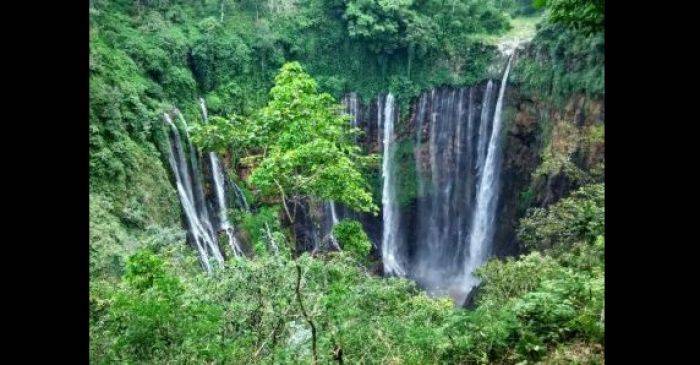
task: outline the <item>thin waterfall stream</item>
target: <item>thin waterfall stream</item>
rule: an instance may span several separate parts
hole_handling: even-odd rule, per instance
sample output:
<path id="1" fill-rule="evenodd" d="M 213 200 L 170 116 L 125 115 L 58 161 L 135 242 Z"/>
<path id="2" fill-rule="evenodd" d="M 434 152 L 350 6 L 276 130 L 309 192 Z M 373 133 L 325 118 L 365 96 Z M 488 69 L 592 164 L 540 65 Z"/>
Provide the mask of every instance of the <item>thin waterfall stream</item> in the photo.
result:
<path id="1" fill-rule="evenodd" d="M 381 108 L 381 98 L 378 98 L 378 130 L 382 131 L 383 154 L 382 161 L 382 217 L 383 221 L 382 240 L 382 256 L 384 271 L 385 275 L 393 275 L 404 276 L 406 273 L 401 263 L 397 237 L 398 217 L 398 205 L 396 204 L 395 183 L 395 172 L 393 169 L 393 163 L 392 144 L 394 137 L 394 121 L 395 117 L 394 102 L 394 96 L 390 93 L 386 95 L 383 108 Z"/>
<path id="2" fill-rule="evenodd" d="M 228 242 L 233 254 L 236 256 L 242 256 L 242 250 L 237 238 L 236 238 L 233 226 L 230 223 L 228 219 L 226 199 L 224 184 L 225 177 L 223 171 L 220 160 L 214 151 L 208 153 L 211 167 L 211 173 L 215 187 L 214 191 L 216 196 L 216 201 L 218 209 L 218 219 L 219 225 L 218 230 L 224 232 L 228 238 Z M 203 98 L 199 98 L 200 106 L 204 123 L 208 123 L 208 114 L 205 101 Z"/>
<path id="3" fill-rule="evenodd" d="M 203 267 L 209 274 L 214 270 L 213 262 L 220 266 L 224 263 L 224 256 L 221 250 L 218 233 L 222 232 L 227 236 L 229 245 L 234 256 L 242 256 L 243 252 L 232 225 L 228 219 L 227 212 L 226 185 L 233 186 L 236 195 L 242 207 L 249 211 L 248 205 L 242 192 L 236 185 L 226 179 L 223 164 L 215 152 L 207 153 L 208 161 L 202 161 L 201 157 L 193 144 L 187 131 L 187 124 L 184 117 L 177 108 L 172 113 L 164 113 L 164 121 L 168 128 L 168 141 L 169 147 L 168 162 L 175 178 L 176 188 L 184 216 L 189 241 L 196 249 Z M 204 189 L 204 176 L 202 168 L 202 162 L 208 162 L 210 179 L 213 185 L 212 194 L 207 198 Z M 204 122 L 208 122 L 208 114 L 204 100 L 200 98 L 200 105 Z M 185 133 L 183 137 L 173 120 L 171 114 L 177 115 L 178 120 L 184 127 Z M 211 216 L 216 217 L 212 221 Z"/>
<path id="4" fill-rule="evenodd" d="M 207 216 L 203 211 L 198 209 L 199 206 L 195 203 L 195 194 L 192 187 L 193 182 L 200 176 L 193 174 L 184 157 L 184 150 L 182 144 L 182 138 L 170 115 L 166 112 L 163 119 L 169 128 L 169 150 L 168 160 L 174 175 L 179 199 L 184 213 L 188 234 L 189 240 L 197 250 L 199 254 L 201 263 L 208 273 L 212 272 L 211 258 L 215 259 L 215 262 L 222 263 L 223 257 L 220 252 L 216 238 L 209 229 L 205 228 L 211 226 Z"/>

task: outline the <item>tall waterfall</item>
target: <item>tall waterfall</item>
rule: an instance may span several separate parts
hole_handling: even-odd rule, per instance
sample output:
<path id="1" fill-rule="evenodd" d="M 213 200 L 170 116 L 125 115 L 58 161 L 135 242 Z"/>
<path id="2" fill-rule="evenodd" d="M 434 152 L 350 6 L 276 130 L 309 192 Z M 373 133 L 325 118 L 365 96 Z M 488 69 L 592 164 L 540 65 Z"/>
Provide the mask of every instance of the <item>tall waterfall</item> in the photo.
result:
<path id="1" fill-rule="evenodd" d="M 226 199 L 224 184 L 225 177 L 222 170 L 220 160 L 215 152 L 208 152 L 211 168 L 211 173 L 215 187 L 214 192 L 215 192 L 218 218 L 218 231 L 222 231 L 227 235 L 229 245 L 234 255 L 239 256 L 243 253 L 233 228 L 228 219 Z M 204 122 L 208 123 L 208 114 L 205 102 L 203 98 L 199 98 L 200 106 Z"/>
<path id="2" fill-rule="evenodd" d="M 503 74 L 497 96 L 495 83 L 489 80 L 485 85 L 463 88 L 436 88 L 420 95 L 408 124 L 416 127 L 413 157 L 416 169 L 415 203 L 400 209 L 391 203 L 395 197 L 392 186 L 396 185 L 390 165 L 383 165 L 384 187 L 383 191 L 384 223 L 383 251 L 386 267 L 392 268 L 399 257 L 404 275 L 414 279 L 430 293 L 436 295 L 449 295 L 458 303 L 462 304 L 478 281 L 471 273 L 484 263 L 490 253 L 496 226 L 495 217 L 498 200 L 500 169 L 500 150 L 502 129 L 502 112 L 507 81 L 511 65 L 510 59 Z M 401 250 L 392 239 L 403 234 Z M 396 228 L 398 214 L 403 219 L 399 233 Z M 393 160 L 388 158 L 385 138 L 385 164 Z"/>
<path id="3" fill-rule="evenodd" d="M 392 143 L 394 138 L 394 121 L 395 117 L 394 102 L 394 97 L 390 92 L 386 97 L 384 103 L 384 108 L 381 108 L 381 96 L 378 100 L 378 130 L 383 132 L 382 185 L 382 216 L 383 220 L 382 243 L 382 257 L 385 275 L 393 275 L 404 276 L 405 272 L 400 262 L 398 242 L 397 238 L 398 220 L 398 206 L 396 202 L 395 183 L 393 165 Z"/>
<path id="4" fill-rule="evenodd" d="M 465 266 L 465 272 L 467 279 L 468 290 L 478 284 L 478 280 L 472 274 L 474 270 L 483 264 L 490 252 L 494 231 L 495 210 L 498 197 L 499 176 L 500 170 L 497 165 L 499 161 L 500 150 L 499 150 L 502 121 L 503 98 L 512 61 L 512 55 L 508 61 L 501 83 L 493 120 L 486 157 L 480 175 L 476 200 L 475 212 L 471 226 L 472 227 L 469 238 L 469 259 Z"/>
<path id="5" fill-rule="evenodd" d="M 199 173 L 199 166 L 195 150 L 194 152 L 188 137 L 187 140 L 190 151 L 190 165 L 187 163 L 180 133 L 169 114 L 164 113 L 164 121 L 169 127 L 169 138 L 170 152 L 168 158 L 169 163 L 175 177 L 177 191 L 184 213 L 190 242 L 194 245 L 199 254 L 201 263 L 210 274 L 212 270 L 211 258 L 219 264 L 223 263 L 223 258 L 206 209 L 202 185 L 202 179 Z"/>

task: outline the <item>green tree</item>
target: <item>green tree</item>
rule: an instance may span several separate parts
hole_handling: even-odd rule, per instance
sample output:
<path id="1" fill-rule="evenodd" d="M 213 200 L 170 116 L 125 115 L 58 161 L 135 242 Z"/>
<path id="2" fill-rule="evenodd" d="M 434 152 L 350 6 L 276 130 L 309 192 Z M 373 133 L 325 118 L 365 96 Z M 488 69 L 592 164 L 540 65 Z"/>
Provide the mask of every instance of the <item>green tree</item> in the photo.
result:
<path id="1" fill-rule="evenodd" d="M 247 129 L 252 141 L 251 145 L 262 150 L 261 159 L 250 176 L 250 181 L 264 196 L 280 200 L 291 224 L 295 219 L 289 211 L 288 202 L 299 203 L 302 199 L 333 200 L 357 210 L 376 213 L 378 209 L 372 199 L 368 184 L 361 170 L 375 160 L 370 156 L 363 156 L 359 147 L 354 144 L 354 137 L 359 131 L 349 127 L 349 117 L 341 112 L 342 108 L 328 93 L 318 93 L 316 82 L 302 68 L 298 61 L 284 64 L 275 80 L 275 86 L 271 89 L 269 102 L 252 120 Z M 297 261 L 295 294 L 299 309 L 311 329 L 313 364 L 317 363 L 318 357 L 317 346 L 318 342 L 317 327 L 313 314 L 305 307 L 301 288 L 302 270 Z"/>
<path id="2" fill-rule="evenodd" d="M 535 7 L 545 7 L 549 13 L 549 20 L 554 23 L 560 23 L 572 28 L 588 33 L 602 31 L 604 23 L 604 0 L 534 0 Z"/>
<path id="3" fill-rule="evenodd" d="M 430 38 L 424 34 L 426 30 L 430 31 L 433 23 L 423 20 L 424 16 L 416 12 L 413 8 L 413 0 L 384 1 L 380 0 L 349 0 L 347 5 L 344 16 L 348 23 L 348 30 L 350 37 L 360 39 L 367 42 L 370 48 L 377 53 L 391 53 L 396 49 L 406 47 L 409 43 L 413 44 L 420 38 Z"/>
<path id="4" fill-rule="evenodd" d="M 201 124 L 199 123 L 193 124 L 190 128 L 191 137 L 193 142 L 200 148 L 207 151 L 212 151 L 224 153 L 229 146 L 235 145 L 236 149 L 241 149 L 247 147 L 243 142 L 247 139 L 243 128 L 245 123 L 244 118 L 234 114 L 228 119 L 218 116 L 211 116 L 206 123 Z"/>
<path id="5" fill-rule="evenodd" d="M 297 202 L 304 198 L 336 201 L 359 211 L 376 213 L 378 209 L 374 202 L 362 170 L 376 160 L 373 156 L 362 155 L 360 148 L 353 143 L 357 129 L 350 128 L 347 115 L 341 112 L 342 107 L 328 94 L 318 92 L 316 83 L 302 68 L 298 62 L 292 62 L 284 65 L 275 79 L 275 86 L 271 89 L 269 102 L 253 119 L 249 134 L 254 138 L 254 144 L 263 151 L 260 162 L 253 170 L 250 180 L 263 196 L 280 198 L 291 221 L 293 221 L 285 201 Z"/>

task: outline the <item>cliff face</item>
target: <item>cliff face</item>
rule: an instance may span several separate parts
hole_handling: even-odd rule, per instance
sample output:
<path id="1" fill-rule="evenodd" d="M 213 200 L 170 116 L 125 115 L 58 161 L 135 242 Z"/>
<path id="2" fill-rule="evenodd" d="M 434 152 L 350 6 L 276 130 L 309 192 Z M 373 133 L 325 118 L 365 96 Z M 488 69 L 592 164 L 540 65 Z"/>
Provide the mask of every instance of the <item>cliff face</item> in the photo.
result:
<path id="1" fill-rule="evenodd" d="M 500 179 L 492 254 L 499 257 L 518 255 L 522 250 L 515 234 L 519 219 L 524 216 L 528 208 L 547 206 L 581 185 L 602 180 L 604 152 L 603 133 L 604 107 L 602 100 L 576 94 L 571 96 L 563 105 L 540 99 L 522 91 L 517 84 L 509 84 L 506 90 L 503 114 L 503 134 L 501 138 Z M 484 82 L 471 88 L 439 88 L 425 93 L 412 102 L 406 117 L 397 121 L 393 153 L 397 183 L 397 199 L 400 205 L 399 230 L 406 257 L 409 261 L 424 248 L 427 234 L 445 234 L 441 238 L 463 241 L 469 222 L 469 213 L 463 213 L 456 204 L 469 204 L 475 193 L 467 188 L 475 173 L 465 167 L 466 160 L 478 157 L 478 130 L 467 137 L 467 114 L 471 112 L 475 129 L 484 108 L 491 108 L 485 113 L 493 113 L 495 98 L 488 107 L 485 98 L 487 86 Z M 355 101 L 356 125 L 366 133 L 357 139 L 366 151 L 381 154 L 381 132 L 378 123 L 378 108 L 379 100 Z M 373 253 L 379 259 L 382 233 L 382 215 L 374 216 L 353 213 L 339 206 L 338 211 L 339 218 L 353 218 L 361 221 L 377 249 Z M 436 197 L 425 192 L 426 186 L 433 183 L 452 190 L 439 198 L 437 204 L 449 207 L 432 221 L 422 212 Z M 300 246 L 311 247 L 312 241 L 322 239 L 329 227 L 309 227 L 310 221 L 298 224 L 297 231 L 308 240 Z M 376 171 L 372 178 L 377 202 L 381 202 L 381 171 Z M 318 221 L 324 221 L 329 212 L 321 205 L 315 214 Z M 461 127 L 450 113 L 461 113 Z M 426 228 L 432 224 L 445 229 L 432 231 Z M 431 118 L 444 119 L 432 127 Z M 468 149 L 471 143 L 474 149 L 467 153 L 458 151 Z M 437 153 L 431 154 L 431 142 Z M 318 237 L 311 239 L 311 231 Z"/>
<path id="2" fill-rule="evenodd" d="M 562 105 L 531 97 L 515 86 L 510 89 L 508 100 L 508 119 L 510 124 L 504 143 L 504 158 L 502 168 L 502 187 L 499 208 L 497 233 L 494 243 L 494 255 L 501 256 L 517 254 L 521 248 L 515 234 L 518 222 L 529 207 L 545 207 L 555 202 L 580 186 L 591 183 L 603 181 L 604 155 L 604 102 L 599 98 L 592 98 L 578 94 L 573 95 Z"/>

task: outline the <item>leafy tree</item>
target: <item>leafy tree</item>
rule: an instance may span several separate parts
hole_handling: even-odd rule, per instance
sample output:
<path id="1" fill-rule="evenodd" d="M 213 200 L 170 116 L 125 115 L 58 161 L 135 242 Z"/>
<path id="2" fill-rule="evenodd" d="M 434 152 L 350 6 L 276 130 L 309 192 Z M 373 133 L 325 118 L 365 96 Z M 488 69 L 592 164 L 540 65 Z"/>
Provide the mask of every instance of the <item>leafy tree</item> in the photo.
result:
<path id="1" fill-rule="evenodd" d="M 343 108 L 328 94 L 318 92 L 316 83 L 302 68 L 298 62 L 291 62 L 284 65 L 275 79 L 275 85 L 270 92 L 270 101 L 254 118 L 248 129 L 254 145 L 263 151 L 261 160 L 250 176 L 250 181 L 265 196 L 275 197 L 281 201 L 290 222 L 295 223 L 287 203 L 288 199 L 295 204 L 304 198 L 336 201 L 356 210 L 375 213 L 379 210 L 373 202 L 368 184 L 360 168 L 368 166 L 372 159 L 361 155 L 361 149 L 353 142 L 358 130 L 349 128 L 349 117 L 341 112 Z M 318 361 L 317 346 L 318 342 L 317 325 L 312 314 L 303 303 L 301 287 L 302 269 L 297 262 L 295 292 L 299 310 L 311 329 L 313 363 Z"/>
<path id="2" fill-rule="evenodd" d="M 549 12 L 549 20 L 554 23 L 560 23 L 572 28 L 588 33 L 602 31 L 604 23 L 604 0 L 535 0 L 533 4 L 537 7 L 545 7 Z"/>
<path id="3" fill-rule="evenodd" d="M 228 119 L 218 116 L 210 116 L 207 123 L 197 123 L 190 126 L 191 140 L 200 148 L 207 151 L 213 151 L 223 153 L 231 146 L 235 146 L 238 149 L 242 149 L 246 146 L 241 142 L 247 141 L 247 136 L 243 134 L 246 131 L 240 127 L 245 123 L 244 118 L 234 114 Z"/>
<path id="4" fill-rule="evenodd" d="M 361 39 L 368 42 L 371 49 L 377 53 L 391 53 L 395 50 L 411 44 L 429 43 L 435 31 L 434 24 L 414 9 L 412 0 L 385 1 L 381 0 L 349 0 L 344 16 L 348 23 L 348 30 L 350 37 Z"/>
<path id="5" fill-rule="evenodd" d="M 298 62 L 291 62 L 284 65 L 275 79 L 275 86 L 271 89 L 269 102 L 254 118 L 249 132 L 255 145 L 263 151 L 259 164 L 252 172 L 250 180 L 264 196 L 272 196 L 281 199 L 292 221 L 285 199 L 296 202 L 305 197 L 340 202 L 351 208 L 366 212 L 377 212 L 379 208 L 373 203 L 369 186 L 361 170 L 376 160 L 371 156 L 363 156 L 359 147 L 354 144 L 354 135 L 359 132 L 349 126 L 348 116 L 341 113 L 342 107 L 328 94 L 318 92 L 316 83 L 302 68 Z"/>

